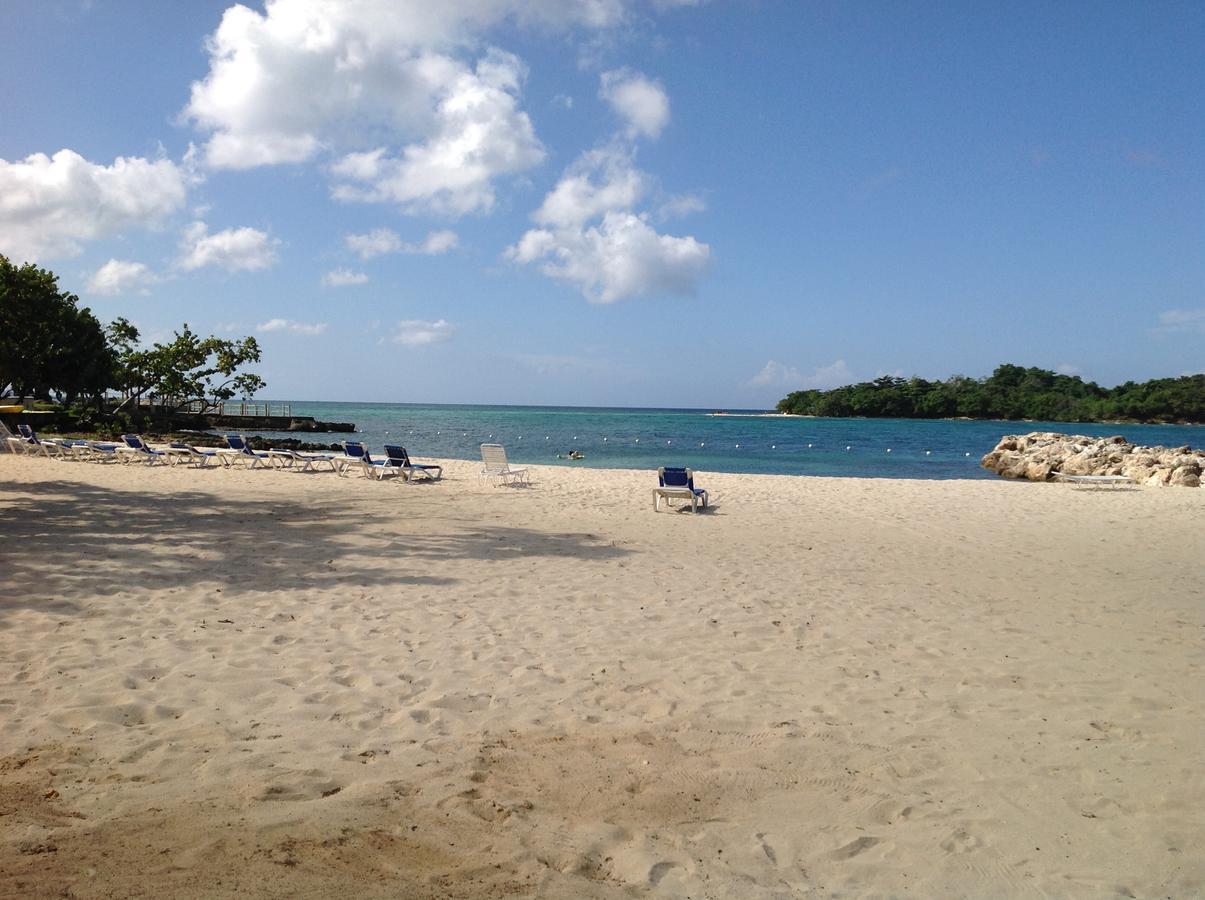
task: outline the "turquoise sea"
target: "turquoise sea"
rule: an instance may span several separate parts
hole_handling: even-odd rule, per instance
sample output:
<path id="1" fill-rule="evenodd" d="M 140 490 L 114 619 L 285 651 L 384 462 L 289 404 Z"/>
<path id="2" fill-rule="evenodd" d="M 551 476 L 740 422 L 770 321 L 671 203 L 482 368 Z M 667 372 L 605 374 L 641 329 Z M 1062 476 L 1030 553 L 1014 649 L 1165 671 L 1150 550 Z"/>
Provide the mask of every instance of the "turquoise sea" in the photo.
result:
<path id="1" fill-rule="evenodd" d="M 709 410 L 306 402 L 292 401 L 292 414 L 312 416 L 321 421 L 355 422 L 358 438 L 377 451 L 386 443 L 400 442 L 416 457 L 479 459 L 479 444 L 489 441 L 503 444 L 513 462 L 603 468 L 653 469 L 664 464 L 718 472 L 935 479 L 998 477 L 980 468 L 979 461 L 1005 435 L 1047 430 L 1100 436 L 1120 434 L 1139 444 L 1200 447 L 1205 440 L 1205 426 L 1102 425 L 1049 422 L 799 418 L 755 415 L 758 411 L 729 410 L 730 415 L 716 416 Z M 301 437 L 316 441 L 338 441 L 349 435 L 263 433 L 265 437 Z M 576 449 L 586 457 L 578 462 L 555 458 Z"/>

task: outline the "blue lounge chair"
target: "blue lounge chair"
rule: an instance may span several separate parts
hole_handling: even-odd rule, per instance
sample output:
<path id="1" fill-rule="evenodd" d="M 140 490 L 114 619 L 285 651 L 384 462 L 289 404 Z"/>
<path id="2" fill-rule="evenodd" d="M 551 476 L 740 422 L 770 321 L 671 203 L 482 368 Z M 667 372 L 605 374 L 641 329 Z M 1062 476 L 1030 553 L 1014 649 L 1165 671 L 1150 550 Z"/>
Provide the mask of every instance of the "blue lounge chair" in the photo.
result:
<path id="1" fill-rule="evenodd" d="M 27 454 L 41 454 L 48 457 L 64 457 L 69 453 L 63 446 L 56 442 L 39 439 L 30 426 L 24 423 L 18 423 L 18 429 L 20 437 L 16 441 Z"/>
<path id="2" fill-rule="evenodd" d="M 202 449 L 182 442 L 174 441 L 163 451 L 166 455 L 169 464 L 175 465 L 179 463 L 191 464 L 199 468 L 205 468 L 211 459 L 219 459 L 219 451 L 212 449 Z"/>
<path id="3" fill-rule="evenodd" d="M 706 510 L 708 502 L 707 491 L 694 486 L 692 469 L 686 468 L 662 467 L 658 469 L 659 486 L 653 489 L 655 511 L 659 510 L 660 501 L 664 498 L 668 506 L 672 506 L 672 499 L 686 499 L 690 501 L 692 512 L 697 512 L 699 505 Z"/>
<path id="4" fill-rule="evenodd" d="M 358 441 L 342 441 L 345 454 L 345 463 L 338 473 L 345 476 L 349 468 L 358 467 L 363 475 L 376 477 L 381 480 L 388 475 L 400 474 L 400 472 L 389 464 L 388 460 L 373 460 L 365 445 Z"/>
<path id="5" fill-rule="evenodd" d="M 254 468 L 260 465 L 268 465 L 269 458 L 268 454 L 252 450 L 243 436 L 235 434 L 225 434 L 228 448 L 217 450 L 218 458 L 228 467 L 236 462 L 248 468 Z"/>
<path id="6" fill-rule="evenodd" d="M 167 454 L 160 450 L 153 449 L 147 445 L 140 435 L 127 434 L 122 436 L 125 446 L 119 448 L 123 462 L 128 462 L 133 459 L 146 462 L 150 465 L 168 462 Z"/>
<path id="7" fill-rule="evenodd" d="M 442 476 L 442 467 L 438 465 L 414 463 L 410 458 L 407 451 L 404 447 L 396 445 L 385 445 L 385 451 L 388 458 L 388 465 L 399 470 L 407 482 L 412 482 L 416 476 L 422 476 L 428 480 L 439 480 Z"/>
<path id="8" fill-rule="evenodd" d="M 297 472 L 311 471 L 317 464 L 324 463 L 329 465 L 332 471 L 338 472 L 343 464 L 343 458 L 332 454 L 312 453 L 304 453 L 289 449 L 281 449 L 271 448 L 266 453 L 272 465 L 282 469 L 287 468 Z"/>

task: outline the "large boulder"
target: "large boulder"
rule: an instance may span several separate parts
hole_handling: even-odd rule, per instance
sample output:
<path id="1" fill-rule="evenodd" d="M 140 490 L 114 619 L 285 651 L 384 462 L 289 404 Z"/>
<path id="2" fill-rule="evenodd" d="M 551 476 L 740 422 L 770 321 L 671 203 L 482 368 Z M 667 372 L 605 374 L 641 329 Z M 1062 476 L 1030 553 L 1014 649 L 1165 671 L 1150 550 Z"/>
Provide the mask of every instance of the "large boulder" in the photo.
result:
<path id="1" fill-rule="evenodd" d="M 1140 484 L 1198 487 L 1205 469 L 1205 452 L 1185 446 L 1174 448 L 1136 446 L 1120 435 L 1102 438 L 1046 432 L 1034 432 L 1024 435 L 1004 436 L 994 449 L 982 458 L 981 466 L 1006 477 L 1040 481 L 1053 480 L 1057 474 L 1078 475 L 1125 475 Z"/>

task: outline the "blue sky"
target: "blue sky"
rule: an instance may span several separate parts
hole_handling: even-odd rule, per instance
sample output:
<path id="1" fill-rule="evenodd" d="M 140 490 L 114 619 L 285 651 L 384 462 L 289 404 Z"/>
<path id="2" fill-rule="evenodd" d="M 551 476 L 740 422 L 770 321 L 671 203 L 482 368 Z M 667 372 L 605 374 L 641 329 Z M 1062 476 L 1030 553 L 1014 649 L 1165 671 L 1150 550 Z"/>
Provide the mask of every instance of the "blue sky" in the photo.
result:
<path id="1" fill-rule="evenodd" d="M 818 3 L 739 0 L 467 0 L 437 4 L 396 0 L 279 0 L 273 3 L 7 0 L 0 20 L 0 253 L 48 267 L 103 320 L 125 315 L 156 340 L 186 321 L 197 331 L 258 337 L 270 399 L 729 407 L 770 407 L 788 391 L 892 375 L 983 376 L 1002 361 L 1067 371 L 1104 384 L 1205 371 L 1205 8 L 1198 3 Z"/>

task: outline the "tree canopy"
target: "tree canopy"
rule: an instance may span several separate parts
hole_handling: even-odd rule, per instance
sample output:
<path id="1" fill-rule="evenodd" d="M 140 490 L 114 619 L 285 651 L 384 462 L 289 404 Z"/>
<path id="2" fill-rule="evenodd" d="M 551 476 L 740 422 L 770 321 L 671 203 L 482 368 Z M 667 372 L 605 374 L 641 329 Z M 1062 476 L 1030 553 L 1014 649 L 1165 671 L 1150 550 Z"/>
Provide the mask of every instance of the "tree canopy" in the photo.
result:
<path id="1" fill-rule="evenodd" d="M 884 376 L 875 380 L 827 390 L 802 390 L 791 393 L 776 405 L 780 412 L 831 417 L 861 416 L 866 417 L 1016 419 L 1075 422 L 1121 420 L 1205 423 L 1205 374 L 1151 380 L 1143 383 L 1128 382 L 1109 390 L 1075 376 L 1034 368 L 1003 364 L 984 380 L 955 375 L 942 382 Z"/>
<path id="2" fill-rule="evenodd" d="M 119 390 L 137 409 L 142 398 L 153 397 L 158 405 L 172 409 L 198 401 L 206 410 L 236 396 L 251 396 L 265 386 L 264 380 L 244 367 L 260 361 L 260 349 L 253 336 L 233 340 L 195 334 L 186 323 L 168 342 L 142 347 L 138 328 L 122 317 L 103 327 L 87 307 L 78 307 L 78 296 L 59 290 L 57 275 L 28 263 L 18 268 L 0 254 L 0 396 L 9 388 L 14 395 L 48 398 L 54 391 L 70 403 L 80 398 L 95 401 L 99 407 L 107 390 Z"/>
<path id="3" fill-rule="evenodd" d="M 15 394 L 48 398 L 51 391 L 61 392 L 70 400 L 83 396 L 98 396 L 112 384 L 115 359 L 100 323 L 87 307 L 79 308 L 77 296 L 59 289 L 57 275 L 28 263 L 18 267 L 0 254 L 0 396 L 9 388 Z"/>

